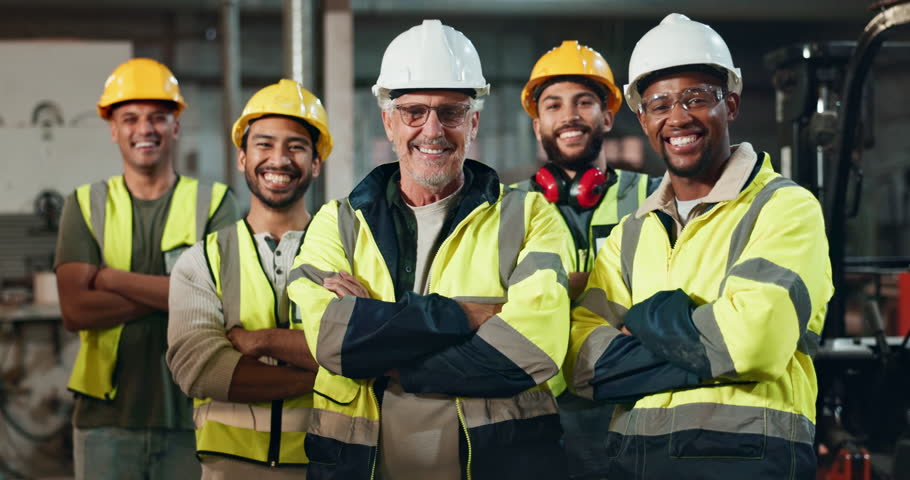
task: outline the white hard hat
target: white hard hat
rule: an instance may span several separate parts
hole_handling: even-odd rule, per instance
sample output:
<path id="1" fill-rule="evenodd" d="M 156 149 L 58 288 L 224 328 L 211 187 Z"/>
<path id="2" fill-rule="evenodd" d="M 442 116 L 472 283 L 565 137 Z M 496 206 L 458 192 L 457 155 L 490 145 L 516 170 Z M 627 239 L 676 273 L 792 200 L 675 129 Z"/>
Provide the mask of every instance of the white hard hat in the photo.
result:
<path id="1" fill-rule="evenodd" d="M 387 47 L 382 60 L 380 75 L 372 89 L 372 93 L 379 98 L 381 93 L 397 89 L 463 89 L 474 90 L 477 98 L 489 94 L 489 85 L 483 77 L 480 58 L 472 43 L 465 35 L 451 27 L 443 25 L 440 20 L 424 20 L 421 25 L 415 26 L 397 36 Z"/>
<path id="2" fill-rule="evenodd" d="M 719 68 L 727 72 L 727 90 L 739 94 L 743 91 L 740 69 L 734 66 L 730 52 L 724 40 L 710 26 L 691 20 L 683 14 L 673 13 L 665 17 L 660 24 L 649 31 L 637 42 L 630 59 L 629 74 L 630 83 L 624 86 L 625 97 L 630 108 L 637 113 L 641 102 L 641 98 L 637 86 L 640 79 L 653 72 L 668 68 L 686 65 L 706 65 Z"/>

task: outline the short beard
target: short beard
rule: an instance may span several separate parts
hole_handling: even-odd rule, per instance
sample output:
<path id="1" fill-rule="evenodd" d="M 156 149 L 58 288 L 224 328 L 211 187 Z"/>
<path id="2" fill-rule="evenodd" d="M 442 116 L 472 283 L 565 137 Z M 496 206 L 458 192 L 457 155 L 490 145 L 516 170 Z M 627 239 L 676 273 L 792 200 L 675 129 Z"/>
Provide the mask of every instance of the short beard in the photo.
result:
<path id="1" fill-rule="evenodd" d="M 416 172 L 405 168 L 407 175 L 417 183 L 431 191 L 440 191 L 452 183 L 461 173 L 467 153 L 470 148 L 472 141 L 471 137 L 466 135 L 462 158 L 457 159 L 460 167 L 452 173 L 444 170 L 430 175 L 420 175 Z M 444 138 L 439 138 L 432 141 L 422 143 L 447 147 L 454 146 Z M 393 148 L 399 161 L 400 166 L 403 154 L 409 154 L 411 146 L 409 143 L 405 152 L 399 152 L 397 148 Z"/>
<path id="2" fill-rule="evenodd" d="M 670 163 L 665 144 L 662 150 L 661 154 L 668 171 L 673 175 L 680 178 L 694 178 L 699 177 L 705 173 L 711 166 L 715 153 L 713 147 L 706 138 L 706 147 L 696 163 L 690 167 L 683 169 L 676 167 Z"/>
<path id="3" fill-rule="evenodd" d="M 266 197 L 258 186 L 258 177 L 254 169 L 252 177 L 249 172 L 245 172 L 245 179 L 250 192 L 266 206 L 271 209 L 281 211 L 286 210 L 298 201 L 306 192 L 312 179 L 311 175 L 305 176 L 301 174 L 301 178 L 296 188 L 289 195 L 278 200 L 273 200 Z"/>
<path id="4" fill-rule="evenodd" d="M 585 147 L 582 152 L 573 157 L 565 156 L 558 146 L 555 133 L 550 135 L 541 135 L 541 143 L 549 161 L 562 168 L 578 172 L 589 168 L 598 158 L 602 150 L 606 132 L 602 125 L 598 127 L 589 130 L 590 136 L 588 143 Z"/>

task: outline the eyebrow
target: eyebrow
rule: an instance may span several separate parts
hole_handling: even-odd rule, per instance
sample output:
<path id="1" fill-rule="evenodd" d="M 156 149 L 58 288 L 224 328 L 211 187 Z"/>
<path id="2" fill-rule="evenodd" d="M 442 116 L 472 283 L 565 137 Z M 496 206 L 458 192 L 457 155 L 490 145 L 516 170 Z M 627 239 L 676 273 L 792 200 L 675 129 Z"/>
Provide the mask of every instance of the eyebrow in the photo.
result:
<path id="1" fill-rule="evenodd" d="M 572 96 L 572 100 L 577 100 L 583 97 L 588 97 L 592 98 L 596 100 L 600 98 L 594 94 L 590 92 L 581 92 Z M 540 100 L 541 103 L 548 100 L 562 100 L 562 96 L 559 96 L 551 94 L 546 96 Z"/>
<path id="2" fill-rule="evenodd" d="M 289 142 L 294 142 L 294 141 L 306 143 L 311 145 L 312 141 L 308 137 L 300 136 L 287 137 Z M 268 140 L 275 141 L 276 137 L 271 135 L 263 134 L 254 134 L 251 139 L 254 140 Z"/>

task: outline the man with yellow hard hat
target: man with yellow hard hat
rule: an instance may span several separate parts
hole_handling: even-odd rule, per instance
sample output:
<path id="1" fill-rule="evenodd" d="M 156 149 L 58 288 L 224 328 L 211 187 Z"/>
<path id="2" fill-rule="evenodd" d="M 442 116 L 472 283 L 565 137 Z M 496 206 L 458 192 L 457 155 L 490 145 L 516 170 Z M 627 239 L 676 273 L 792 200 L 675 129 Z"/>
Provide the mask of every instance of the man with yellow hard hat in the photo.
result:
<path id="1" fill-rule="evenodd" d="M 576 297 L 584 288 L 597 251 L 611 231 L 624 216 L 635 211 L 648 193 L 649 182 L 647 175 L 615 169 L 608 165 L 602 147 L 606 133 L 612 129 L 615 115 L 622 103 L 622 98 L 608 63 L 598 52 L 575 41 L 565 41 L 543 55 L 536 63 L 521 96 L 523 107 L 533 119 L 534 132 L 547 156 L 547 162 L 530 180 L 519 183 L 516 187 L 540 192 L 556 206 L 571 234 L 575 249 L 569 269 L 570 296 Z M 601 478 L 605 460 L 597 447 L 605 442 L 612 406 L 595 404 L 565 391 L 565 384 L 561 374 L 550 381 L 558 398 L 561 422 L 564 430 L 564 445 L 568 456 L 570 479 Z"/>
<path id="2" fill-rule="evenodd" d="M 304 449 L 304 438 L 313 402 L 312 393 L 317 366 L 308 348 L 303 330 L 289 330 L 289 305 L 286 285 L 310 218 L 303 196 L 313 178 L 317 177 L 333 146 L 325 109 L 318 98 L 294 81 L 286 79 L 262 89 L 252 96 L 233 128 L 233 140 L 237 150 L 237 167 L 244 175 L 252 195 L 248 217 L 207 236 L 188 251 L 176 265 L 171 286 L 168 363 L 179 386 L 195 399 L 196 449 L 202 463 L 203 479 L 244 479 L 273 480 L 305 477 L 308 459 Z"/>
<path id="3" fill-rule="evenodd" d="M 235 199 L 224 184 L 204 182 L 176 174 L 173 161 L 180 129 L 178 116 L 186 106 L 175 78 L 167 67 L 151 59 L 136 58 L 119 65 L 109 77 L 97 106 L 100 116 L 109 122 L 112 141 L 121 149 L 123 174 L 77 188 L 65 201 L 57 245 L 55 264 L 64 327 L 80 334 L 80 348 L 68 386 L 76 394 L 73 441 L 76 479 L 162 479 L 199 478 L 199 465 L 193 454 L 192 417 L 191 404 L 172 381 L 164 360 L 167 341 L 169 273 L 180 253 L 209 232 L 229 224 L 240 217 Z"/>

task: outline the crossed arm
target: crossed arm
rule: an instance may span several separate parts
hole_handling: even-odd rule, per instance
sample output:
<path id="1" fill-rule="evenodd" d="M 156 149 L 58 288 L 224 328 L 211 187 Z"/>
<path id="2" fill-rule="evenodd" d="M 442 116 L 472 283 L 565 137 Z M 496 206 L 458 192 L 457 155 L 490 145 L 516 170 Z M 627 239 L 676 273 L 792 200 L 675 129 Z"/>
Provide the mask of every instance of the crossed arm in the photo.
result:
<path id="1" fill-rule="evenodd" d="M 125 323 L 157 310 L 168 311 L 168 299 L 169 279 L 165 276 L 139 274 L 80 262 L 70 262 L 59 265 L 56 270 L 57 281 L 64 327 L 69 331 L 109 328 Z"/>
<path id="2" fill-rule="evenodd" d="M 193 397 L 245 403 L 276 400 L 302 395 L 312 391 L 315 375 L 315 362 L 308 353 L 304 332 L 285 329 L 268 329 L 249 331 L 233 326 L 226 326 L 220 299 L 207 269 L 202 244 L 196 244 L 181 256 L 173 272 L 169 316 L 167 361 L 176 382 L 186 394 Z M 280 360 L 288 365 L 279 365 Z"/>

